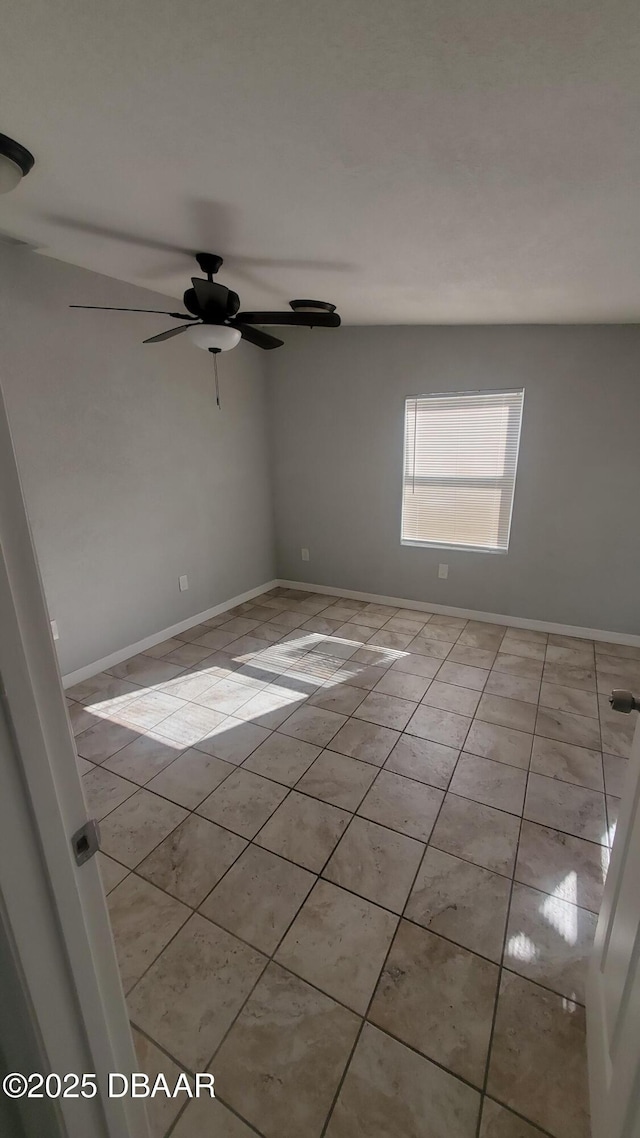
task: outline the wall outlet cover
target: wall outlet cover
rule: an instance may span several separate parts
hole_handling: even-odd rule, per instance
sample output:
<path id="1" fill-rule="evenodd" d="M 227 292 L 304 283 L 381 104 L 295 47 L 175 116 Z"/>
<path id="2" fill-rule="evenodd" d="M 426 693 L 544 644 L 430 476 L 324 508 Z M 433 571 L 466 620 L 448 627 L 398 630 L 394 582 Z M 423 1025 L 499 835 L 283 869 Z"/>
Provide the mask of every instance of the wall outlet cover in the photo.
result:
<path id="1" fill-rule="evenodd" d="M 440 563 L 438 567 L 438 579 L 448 579 L 448 574 L 449 568 L 448 564 L 444 564 Z"/>
<path id="2" fill-rule="evenodd" d="M 51 629 L 54 641 L 59 640 L 59 632 L 57 622 L 54 618 L 50 621 Z"/>
<path id="3" fill-rule="evenodd" d="M 302 548 L 301 551 L 301 556 L 302 560 L 307 562 L 310 560 L 309 553 L 309 549 L 307 548 Z"/>
<path id="4" fill-rule="evenodd" d="M 189 587 L 187 575 L 181 575 L 179 578 L 179 588 L 181 592 L 188 590 Z"/>

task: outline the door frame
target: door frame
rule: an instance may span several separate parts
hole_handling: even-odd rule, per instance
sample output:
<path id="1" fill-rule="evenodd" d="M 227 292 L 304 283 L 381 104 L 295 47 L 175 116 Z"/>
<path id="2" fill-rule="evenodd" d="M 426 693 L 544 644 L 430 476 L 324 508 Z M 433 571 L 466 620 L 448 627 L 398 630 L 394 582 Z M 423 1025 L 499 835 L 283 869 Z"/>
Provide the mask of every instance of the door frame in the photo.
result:
<path id="1" fill-rule="evenodd" d="M 69 839 L 88 819 L 42 583 L 32 539 L 4 400 L 0 389 L 0 694 L 0 890 L 4 931 L 14 950 L 14 956 L 39 1043 L 44 1073 L 96 1073 L 99 1089 L 97 1097 L 58 1100 L 60 1134 L 72 1138 L 149 1138 L 150 1133 L 143 1100 L 107 1098 L 108 1072 L 129 1072 L 138 1069 L 97 857 L 77 866 Z"/>
<path id="2" fill-rule="evenodd" d="M 634 892 L 637 875 L 638 829 L 640 825 L 640 718 L 638 716 L 620 802 L 620 808 L 589 967 L 586 996 L 587 1034 L 587 1050 L 592 1130 L 593 1138 L 640 1138 L 640 1055 L 637 1050 L 640 1020 L 640 986 L 637 969 L 640 950 L 640 931 L 635 920 L 625 931 L 631 947 L 629 954 L 629 970 L 625 976 L 619 1004 L 613 1009 L 608 1005 L 606 972 L 611 939 L 619 903 L 624 904 L 624 890 L 632 881 Z"/>

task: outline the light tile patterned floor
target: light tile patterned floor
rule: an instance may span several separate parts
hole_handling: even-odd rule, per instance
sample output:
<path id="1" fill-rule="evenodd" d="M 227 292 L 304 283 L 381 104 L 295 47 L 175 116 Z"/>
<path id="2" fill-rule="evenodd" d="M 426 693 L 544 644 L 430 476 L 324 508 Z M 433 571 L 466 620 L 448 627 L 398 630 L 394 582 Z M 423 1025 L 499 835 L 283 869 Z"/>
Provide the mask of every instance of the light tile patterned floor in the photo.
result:
<path id="1" fill-rule="evenodd" d="M 242 1138 L 510 1138 L 587 1138 L 589 1132 L 584 1041 L 584 981 L 633 728 L 631 719 L 612 713 L 606 700 L 612 686 L 640 687 L 640 650 L 328 596 L 276 589 L 78 685 L 67 694 L 87 799 L 102 828 L 102 868 L 141 1067 L 146 1071 L 213 1070 L 218 1100 L 155 1102 L 151 1114 L 154 1136 Z"/>

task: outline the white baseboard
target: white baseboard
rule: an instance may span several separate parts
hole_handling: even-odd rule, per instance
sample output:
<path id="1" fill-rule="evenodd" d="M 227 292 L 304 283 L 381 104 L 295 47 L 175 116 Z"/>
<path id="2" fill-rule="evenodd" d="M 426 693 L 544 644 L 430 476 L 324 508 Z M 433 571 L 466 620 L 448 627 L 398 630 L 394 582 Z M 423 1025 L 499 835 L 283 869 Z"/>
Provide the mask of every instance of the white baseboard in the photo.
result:
<path id="1" fill-rule="evenodd" d="M 140 641 L 122 648 L 101 659 L 97 660 L 62 677 L 63 687 L 68 688 L 165 640 L 184 630 L 248 601 L 277 586 L 333 596 L 341 596 L 395 607 L 462 617 L 504 625 L 640 647 L 640 635 L 620 633 L 543 621 L 417 601 L 282 579 L 275 579 L 162 630 Z"/>
<path id="2" fill-rule="evenodd" d="M 276 584 L 282 587 L 295 589 L 334 596 L 341 596 L 395 607 L 455 616 L 497 624 L 589 639 L 640 647 L 640 635 L 620 633 L 513 616 L 410 600 L 320 585 L 284 580 L 279 580 Z"/>
<path id="3" fill-rule="evenodd" d="M 64 688 L 68 688 L 137 654 L 193 626 L 250 600 L 279 585 L 279 580 L 272 580 L 239 595 L 160 631 L 140 641 L 122 648 L 103 658 L 63 676 L 62 681 Z"/>

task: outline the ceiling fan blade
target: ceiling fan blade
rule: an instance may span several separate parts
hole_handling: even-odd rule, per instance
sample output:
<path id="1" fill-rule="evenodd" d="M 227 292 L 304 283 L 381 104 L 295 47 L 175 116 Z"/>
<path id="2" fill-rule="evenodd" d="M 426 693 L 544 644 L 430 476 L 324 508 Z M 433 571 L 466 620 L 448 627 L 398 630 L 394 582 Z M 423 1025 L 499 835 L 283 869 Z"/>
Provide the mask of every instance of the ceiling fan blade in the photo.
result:
<path id="1" fill-rule="evenodd" d="M 235 321 L 229 326 L 237 328 L 241 332 L 242 338 L 255 345 L 267 350 L 273 349 L 283 345 L 283 341 L 269 334 L 244 324 Z"/>
<path id="2" fill-rule="evenodd" d="M 190 316 L 188 313 L 170 312 L 163 310 L 153 310 L 133 308 L 126 308 L 106 306 L 76 305 L 69 305 L 69 307 L 74 308 L 112 311 L 153 313 L 158 314 L 163 314 L 177 319 L 194 320 L 198 318 L 194 316 Z"/>
<path id="3" fill-rule="evenodd" d="M 144 344 L 160 342 L 176 336 L 187 330 L 188 328 L 194 326 L 190 323 L 172 328 L 154 336 L 143 341 Z"/>
<path id="4" fill-rule="evenodd" d="M 255 312 L 240 312 L 236 315 L 240 321 L 251 324 L 266 325 L 319 327 L 338 327 L 341 323 L 341 317 L 336 313 L 319 312 L 315 313 L 305 312 L 295 312 L 257 311 Z"/>

